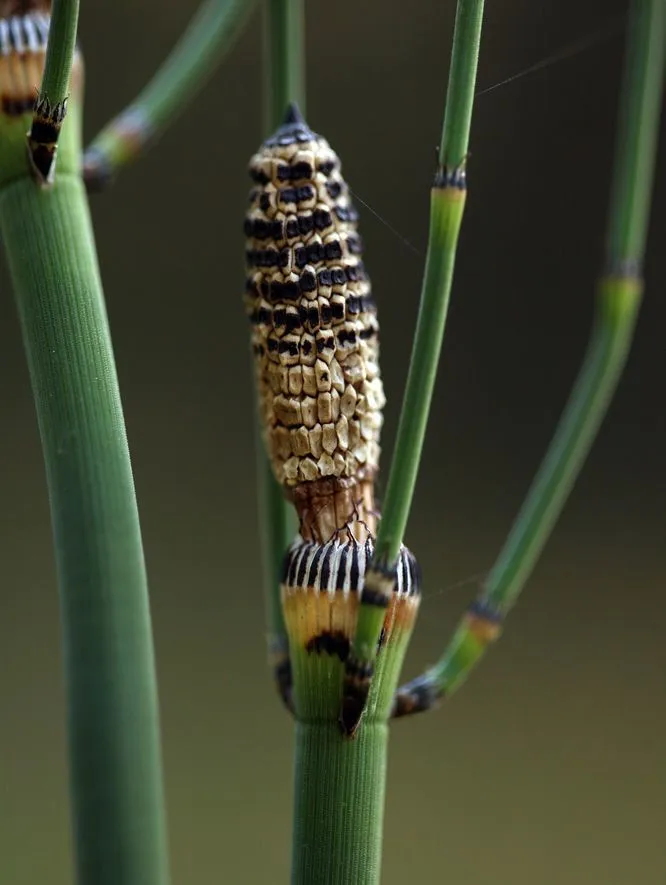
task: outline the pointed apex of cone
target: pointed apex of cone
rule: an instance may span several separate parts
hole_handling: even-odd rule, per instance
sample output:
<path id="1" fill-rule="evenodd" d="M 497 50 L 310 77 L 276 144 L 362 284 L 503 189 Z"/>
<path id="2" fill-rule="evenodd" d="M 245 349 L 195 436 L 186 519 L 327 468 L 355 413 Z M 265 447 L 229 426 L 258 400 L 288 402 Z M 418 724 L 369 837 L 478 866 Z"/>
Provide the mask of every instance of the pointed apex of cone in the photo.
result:
<path id="1" fill-rule="evenodd" d="M 292 102 L 288 106 L 283 123 L 283 126 L 287 126 L 296 124 L 305 125 L 305 121 L 296 102 Z"/>
<path id="2" fill-rule="evenodd" d="M 287 146 L 296 143 L 304 143 L 317 140 L 318 136 L 310 129 L 302 115 L 296 103 L 290 103 L 287 109 L 283 123 L 266 142 L 266 146 Z"/>

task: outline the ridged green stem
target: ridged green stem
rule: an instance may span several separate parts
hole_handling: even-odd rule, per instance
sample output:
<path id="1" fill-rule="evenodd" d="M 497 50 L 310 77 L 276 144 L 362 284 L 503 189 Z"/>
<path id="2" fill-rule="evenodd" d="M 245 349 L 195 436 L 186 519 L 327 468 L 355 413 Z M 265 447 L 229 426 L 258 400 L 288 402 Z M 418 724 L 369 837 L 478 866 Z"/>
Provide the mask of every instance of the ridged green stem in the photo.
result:
<path id="1" fill-rule="evenodd" d="M 394 567 L 403 539 L 412 502 L 435 384 L 453 278 L 458 238 L 462 222 L 466 192 L 465 165 L 469 139 L 484 5 L 483 0 L 458 0 L 446 104 L 439 155 L 440 164 L 431 194 L 429 241 L 417 324 L 393 457 L 389 472 L 383 510 L 376 541 L 374 563 L 366 578 L 366 587 L 379 587 L 382 575 Z M 383 622 L 383 609 L 375 604 L 364 602 L 362 597 L 351 659 L 366 667 L 372 667 Z"/>
<path id="2" fill-rule="evenodd" d="M 513 604 L 529 575 L 558 517 L 598 430 L 623 369 L 632 336 L 642 288 L 641 264 L 646 242 L 659 124 L 666 38 L 666 3 L 662 0 L 635 0 L 631 8 L 618 126 L 618 133 L 608 226 L 606 263 L 599 287 L 596 321 L 587 355 L 555 436 L 511 533 L 487 581 L 486 596 L 491 603 L 506 610 Z"/>
<path id="3" fill-rule="evenodd" d="M 305 66 L 305 23 L 304 0 L 266 0 L 265 50 L 266 64 L 266 126 L 267 134 L 275 130 L 283 121 L 288 105 L 295 102 L 302 114 L 306 115 Z"/>
<path id="4" fill-rule="evenodd" d="M 69 86 L 76 41 L 79 10 L 79 0 L 52 0 L 51 23 L 43 76 L 40 88 L 40 97 L 47 97 L 52 106 L 62 103 L 69 96 Z"/>
<path id="5" fill-rule="evenodd" d="M 61 132 L 59 172 L 52 187 L 41 188 L 31 179 L 25 142 L 15 136 L 21 129 L 25 135 L 29 114 L 13 118 L 0 114 L 0 231 L 14 289 L 33 390 L 45 464 L 53 531 L 61 615 L 76 880 L 79 885 L 169 885 L 155 670 L 146 576 L 135 492 L 95 244 L 84 187 L 78 173 L 80 158 L 80 95 L 74 95 Z M 61 32 L 56 22 L 48 44 Z"/>
<path id="6" fill-rule="evenodd" d="M 585 359 L 551 444 L 514 525 L 476 603 L 461 622 L 441 660 L 423 676 L 402 688 L 398 699 L 408 713 L 424 709 L 435 696 L 450 693 L 459 687 L 493 641 L 484 635 L 484 623 L 497 622 L 512 608 L 549 536 L 590 449 L 622 373 L 631 343 L 642 292 L 642 260 L 646 245 L 663 88 L 666 35 L 666 3 L 662 0 L 634 0 L 631 6 L 618 122 L 616 152 L 608 222 L 605 266 L 598 285 L 595 322 Z"/>
<path id="7" fill-rule="evenodd" d="M 297 722 L 295 734 L 295 776 L 294 847 L 291 885 L 377 885 L 380 880 L 382 832 L 387 757 L 388 727 L 386 723 L 367 723 L 354 742 L 343 740 L 336 722 Z"/>
<path id="8" fill-rule="evenodd" d="M 14 287 L 33 387 L 47 473 L 61 605 L 77 881 L 81 885 L 165 885 L 168 881 L 156 686 L 146 579 L 134 487 L 93 236 L 82 182 L 73 176 L 59 176 L 52 192 L 41 192 L 30 179 L 14 183 L 0 193 L 0 228 Z"/>
<path id="9" fill-rule="evenodd" d="M 419 467 L 441 350 L 453 277 L 457 242 L 462 221 L 464 204 L 463 188 L 450 186 L 450 177 L 459 172 L 463 173 L 468 147 L 484 5 L 483 0 L 460 0 L 457 8 L 449 80 L 439 156 L 441 169 L 432 192 L 429 239 L 419 313 L 393 458 L 390 468 L 381 521 L 376 542 L 376 559 L 395 563 L 403 539 Z"/>
<path id="10" fill-rule="evenodd" d="M 79 0 L 53 0 L 44 68 L 39 92 L 36 99 L 33 116 L 26 143 L 30 162 L 31 173 L 38 184 L 45 187 L 51 186 L 54 180 L 57 155 L 57 146 L 63 121 L 66 113 L 75 50 L 79 7 Z M 21 66 L 28 55 L 35 51 L 29 48 L 20 57 L 15 59 L 14 64 Z M 29 21 L 32 11 L 27 7 L 24 22 Z"/>
<path id="11" fill-rule="evenodd" d="M 476 92 L 476 80 L 483 19 L 484 5 L 483 0 L 459 0 L 457 7 L 444 118 L 439 150 L 439 163 L 441 167 L 456 168 L 465 162 L 468 151 L 473 106 Z"/>
<path id="12" fill-rule="evenodd" d="M 337 657 L 326 654 L 311 654 L 295 643 L 291 649 L 297 722 L 296 729 L 294 787 L 295 802 L 293 832 L 292 885 L 375 885 L 379 882 L 383 833 L 383 816 L 389 731 L 387 725 L 393 699 L 413 625 L 413 614 L 396 619 L 378 656 L 376 678 L 371 691 L 364 726 L 353 741 L 341 736 L 338 715 L 344 666 Z"/>
<path id="13" fill-rule="evenodd" d="M 202 88 L 240 35 L 255 4 L 255 0 L 207 0 L 199 9 L 182 37 L 148 84 L 131 104 L 96 136 L 84 155 L 84 176 L 89 188 L 102 185 L 125 165 L 138 158 L 163 131 L 187 106 L 192 97 Z"/>

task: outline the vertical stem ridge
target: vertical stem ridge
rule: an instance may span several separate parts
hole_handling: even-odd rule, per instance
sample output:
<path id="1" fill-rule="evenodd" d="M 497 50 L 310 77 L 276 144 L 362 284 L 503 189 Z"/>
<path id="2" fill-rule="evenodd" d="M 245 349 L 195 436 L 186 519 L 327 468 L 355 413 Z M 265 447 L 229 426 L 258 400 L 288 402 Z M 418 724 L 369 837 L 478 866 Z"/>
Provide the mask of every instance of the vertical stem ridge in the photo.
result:
<path id="1" fill-rule="evenodd" d="M 27 178 L 6 187 L 0 195 L 0 227 L 9 262 L 28 360 L 44 454 L 54 534 L 63 635 L 70 760 L 71 796 L 78 885 L 166 885 L 168 878 L 156 683 L 146 578 L 133 480 L 103 295 L 83 185 L 74 175 L 61 175 L 52 190 L 42 191 Z"/>
<path id="2" fill-rule="evenodd" d="M 336 722 L 300 722 L 296 723 L 295 768 L 294 850 L 294 862 L 291 885 L 378 885 L 380 878 L 381 856 L 381 840 L 375 836 L 382 831 L 388 740 L 388 727 L 385 723 L 373 722 L 365 725 L 354 742 L 342 740 Z M 336 808 L 342 813 L 331 813 Z"/>
<path id="3" fill-rule="evenodd" d="M 266 15 L 266 62 L 267 66 L 266 95 L 266 132 L 271 132 L 281 124 L 288 107 L 292 102 L 298 106 L 302 114 L 306 115 L 305 60 L 305 23 L 304 0 L 267 0 Z"/>

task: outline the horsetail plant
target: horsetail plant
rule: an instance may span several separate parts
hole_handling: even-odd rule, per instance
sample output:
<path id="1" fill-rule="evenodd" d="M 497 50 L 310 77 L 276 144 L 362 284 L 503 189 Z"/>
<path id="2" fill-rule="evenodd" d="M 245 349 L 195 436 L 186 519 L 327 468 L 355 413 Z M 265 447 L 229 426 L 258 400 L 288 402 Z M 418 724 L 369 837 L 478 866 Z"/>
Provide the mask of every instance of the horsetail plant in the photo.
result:
<path id="1" fill-rule="evenodd" d="M 429 709 L 459 686 L 492 641 L 530 574 L 590 448 L 626 361 L 640 299 L 664 66 L 666 0 L 633 0 L 630 12 L 604 270 L 598 288 L 596 321 L 585 361 L 550 448 L 497 562 L 437 665 L 399 690 L 396 686 L 418 608 L 420 578 L 415 559 L 403 543 L 434 387 L 466 194 L 467 154 L 483 13 L 483 0 L 459 0 L 441 143 L 431 199 L 430 232 L 419 315 L 383 515 L 379 516 L 374 496 L 384 395 L 378 367 L 378 322 L 358 233 L 358 219 L 336 153 L 305 121 L 303 0 L 266 0 L 266 140 L 249 164 L 253 183 L 246 220 L 246 303 L 251 323 L 261 431 L 257 457 L 269 640 L 278 688 L 296 719 L 292 883 L 374 883 L 379 882 L 389 719 Z M 73 797 L 80 882 L 157 883 L 167 882 L 152 654 L 138 522 L 95 254 L 79 173 L 79 95 L 74 67 L 71 106 L 54 178 L 55 145 L 64 115 L 66 57 L 74 42 L 75 4 L 54 3 L 54 17 L 49 60 L 26 150 L 25 137 L 29 106 L 26 87 L 3 108 L 0 150 L 8 157 L 0 175 L 0 226 L 8 249 L 36 396 L 51 496 L 63 611 L 72 739 Z M 140 97 L 92 144 L 85 167 L 88 184 L 102 183 L 143 148 L 200 84 L 236 34 L 251 1 L 208 0 L 174 53 Z M 0 36 L 33 33 L 31 23 L 14 30 L 0 21 Z M 45 35 L 42 3 L 26 5 Z M 84 737 L 85 704 L 100 717 Z M 128 726 L 139 709 L 148 725 L 142 732 Z M 294 508 L 300 524 L 294 541 L 290 532 Z M 118 652 L 127 665 L 118 671 Z"/>
<path id="2" fill-rule="evenodd" d="M 599 289 L 598 317 L 588 354 L 559 428 L 515 526 L 479 598 L 469 607 L 441 663 L 393 695 L 416 611 L 419 585 L 414 561 L 402 544 L 424 437 L 445 320 L 466 187 L 466 160 L 483 11 L 482 2 L 459 0 L 439 164 L 432 195 L 430 236 L 421 306 L 383 517 L 375 537 L 376 514 L 372 489 L 383 395 L 376 371 L 376 321 L 355 227 L 356 216 L 328 143 L 312 133 L 293 108 L 250 165 L 256 183 L 247 220 L 250 314 L 267 443 L 276 475 L 297 507 L 301 531 L 286 555 L 282 581 L 283 612 L 289 637 L 296 732 L 295 800 L 292 875 L 293 883 L 377 882 L 379 873 L 388 718 L 430 709 L 443 693 L 456 688 L 499 632 L 503 617 L 516 599 L 564 503 L 599 426 L 626 360 L 640 297 L 640 266 L 644 248 L 660 108 L 666 11 L 663 0 L 633 4 L 625 65 L 606 267 Z M 350 438 L 357 420 L 364 442 Z"/>
<path id="3" fill-rule="evenodd" d="M 82 59 L 74 50 L 78 11 L 77 0 L 54 0 L 49 34 L 48 3 L 8 0 L 0 3 L 0 89 L 3 100 L 0 116 L 0 230 L 13 284 L 34 395 L 47 476 L 59 587 L 68 718 L 71 804 L 78 885 L 167 885 L 168 879 L 156 685 L 146 579 L 137 508 L 119 392 L 92 229 L 81 172 Z M 31 124 L 34 84 L 42 81 Z"/>

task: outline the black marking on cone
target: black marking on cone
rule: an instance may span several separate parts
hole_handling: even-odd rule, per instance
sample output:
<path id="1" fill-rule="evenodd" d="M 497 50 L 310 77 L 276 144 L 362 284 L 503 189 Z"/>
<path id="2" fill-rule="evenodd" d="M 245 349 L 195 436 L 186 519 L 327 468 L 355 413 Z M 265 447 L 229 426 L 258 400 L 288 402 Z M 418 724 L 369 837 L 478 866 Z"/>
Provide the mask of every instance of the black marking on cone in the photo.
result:
<path id="1" fill-rule="evenodd" d="M 347 660 L 349 654 L 350 644 L 350 640 L 348 636 L 341 631 L 324 631 L 308 641 L 306 645 L 306 649 L 309 653 L 326 654 L 333 656 L 337 656 L 342 663 Z"/>

